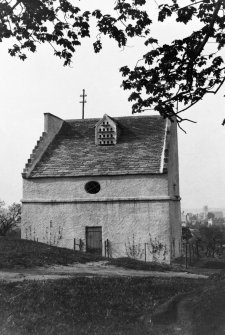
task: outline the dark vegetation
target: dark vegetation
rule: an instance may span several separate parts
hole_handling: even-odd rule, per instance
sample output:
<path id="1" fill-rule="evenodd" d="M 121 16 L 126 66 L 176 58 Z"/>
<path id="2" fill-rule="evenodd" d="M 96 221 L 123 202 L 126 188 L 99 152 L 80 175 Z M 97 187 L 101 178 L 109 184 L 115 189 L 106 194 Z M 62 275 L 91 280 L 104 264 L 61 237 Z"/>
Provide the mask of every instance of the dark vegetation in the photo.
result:
<path id="1" fill-rule="evenodd" d="M 104 35 L 114 40 L 120 48 L 124 48 L 132 38 L 141 37 L 145 48 L 144 55 L 140 54 L 133 68 L 129 68 L 126 64 L 120 70 L 124 79 L 122 83 L 123 89 L 132 91 L 128 100 L 133 102 L 132 109 L 133 113 L 149 110 L 155 110 L 165 117 L 171 118 L 175 116 L 179 124 L 184 118 L 179 114 L 202 100 L 205 95 L 217 93 L 225 81 L 225 72 L 223 55 L 219 51 L 224 48 L 225 32 L 224 0 L 206 0 L 198 1 L 190 0 L 185 3 L 181 0 L 161 1 L 158 6 L 157 1 L 152 1 L 152 7 L 147 0 L 117 0 L 113 3 L 110 13 L 105 13 L 99 8 L 93 11 L 82 10 L 82 3 L 69 0 L 21 0 L 15 1 L 5 0 L 0 3 L 0 42 L 10 38 L 12 43 L 9 52 L 11 56 L 16 56 L 25 61 L 29 52 L 35 52 L 39 44 L 46 43 L 51 46 L 55 55 L 63 60 L 64 65 L 70 65 L 77 47 L 81 45 L 83 39 L 93 36 L 93 46 L 96 53 L 102 49 Z M 166 43 L 162 43 L 158 40 L 158 36 L 153 36 L 151 28 L 155 21 L 155 14 L 158 14 L 158 24 L 162 24 L 170 18 L 177 26 L 173 41 Z M 181 39 L 179 33 L 181 24 L 186 31 Z M 92 30 L 93 24 L 98 31 Z"/>
<path id="2" fill-rule="evenodd" d="M 74 263 L 83 263 L 103 260 L 107 260 L 109 265 L 113 265 L 129 269 L 151 271 L 174 271 L 176 267 L 165 264 L 145 262 L 126 257 L 115 259 L 107 259 L 98 255 L 73 250 L 64 248 L 60 248 L 35 241 L 25 240 L 12 237 L 0 237 L 0 268 L 11 268 L 21 267 L 28 268 L 37 266 L 60 265 L 66 265 Z M 180 266 L 179 270 L 181 270 Z"/>
<path id="3" fill-rule="evenodd" d="M 225 232 L 224 227 L 213 226 L 207 227 L 203 226 L 199 228 L 199 236 L 198 236 L 194 238 L 194 243 L 195 241 L 196 245 L 199 240 L 201 248 L 204 251 L 206 256 L 209 257 L 219 256 L 223 254 L 223 246 L 225 243 Z"/>
<path id="4" fill-rule="evenodd" d="M 5 236 L 9 234 L 13 235 L 19 228 L 21 220 L 21 204 L 19 203 L 13 203 L 13 204 L 9 206 L 5 206 L 5 203 L 2 201 L 0 201 L 0 236 Z"/>
<path id="5" fill-rule="evenodd" d="M 210 269 L 225 269 L 225 232 L 223 224 L 222 226 L 213 225 L 208 227 L 205 225 L 201 225 L 191 229 L 187 227 L 182 228 L 183 245 L 184 249 L 184 255 L 187 255 L 187 261 L 188 267 L 192 266 L 201 268 Z M 185 256 L 179 260 L 179 264 L 185 264 Z"/>
<path id="6" fill-rule="evenodd" d="M 123 257 L 125 258 L 120 258 L 110 259 L 109 262 L 110 265 L 113 265 L 129 269 L 139 270 L 150 271 L 174 271 L 175 267 L 173 267 L 167 264 L 161 264 L 154 262 L 146 262 L 134 259 L 127 257 Z"/>
<path id="7" fill-rule="evenodd" d="M 84 263 L 92 261 L 97 261 L 103 259 L 102 257 L 95 255 L 80 252 L 71 250 L 70 249 L 60 248 L 33 241 L 7 237 L 0 237 L 0 268 L 4 268 L 25 267 L 25 268 L 37 266 L 44 266 L 57 264 L 60 265 L 66 265 L 77 262 L 80 263 Z"/>
<path id="8" fill-rule="evenodd" d="M 210 284 L 206 285 L 203 289 L 199 290 L 197 294 L 193 295 L 191 299 L 187 302 L 186 308 L 189 314 L 192 321 L 193 329 L 193 335 L 223 335 L 225 328 L 225 282 L 223 276 L 223 280 L 214 281 Z"/>
<path id="9" fill-rule="evenodd" d="M 99 335 L 112 334 L 125 334 L 129 335 L 146 334 L 157 334 L 150 322 L 151 316 L 155 306 L 165 301 L 179 292 L 190 292 L 194 289 L 198 289 L 203 285 L 205 285 L 205 281 L 185 279 L 135 278 L 101 278 L 78 278 L 63 280 L 40 282 L 26 282 L 5 284 L 1 283 L 0 288 L 0 333 L 22 335 L 38 334 L 42 335 L 47 334 L 94 334 Z"/>
<path id="10" fill-rule="evenodd" d="M 225 260 L 224 258 L 222 259 L 215 259 L 207 260 L 203 259 L 201 262 L 200 266 L 201 268 L 216 269 L 225 269 Z M 196 266 L 198 264 L 197 262 Z"/>
<path id="11" fill-rule="evenodd" d="M 150 271 L 181 271 L 185 270 L 185 261 L 184 257 L 180 259 L 175 260 L 172 265 L 165 264 L 161 264 L 154 262 L 147 262 L 141 261 L 127 257 L 122 258 L 110 259 L 96 255 L 64 248 L 60 248 L 42 243 L 28 240 L 25 240 L 7 236 L 8 237 L 0 237 L 0 268 L 12 269 L 18 267 L 28 268 L 38 266 L 63 265 L 68 265 L 74 263 L 83 263 L 103 260 L 107 260 L 109 265 L 114 265 L 128 269 Z M 193 267 L 209 269 L 225 269 L 225 256 L 221 254 L 220 258 L 212 258 L 204 257 L 192 258 L 190 266 L 189 259 L 188 260 L 188 269 L 191 273 Z"/>
<path id="12" fill-rule="evenodd" d="M 177 319 L 177 310 L 176 305 L 172 311 L 174 323 L 158 324 L 150 322 L 156 309 L 162 304 L 180 294 L 191 298 L 187 301 L 185 312 L 190 319 L 193 326 L 193 332 L 189 335 L 223 335 L 225 302 L 225 275 L 223 270 L 221 273 L 212 275 L 210 279 L 160 278 L 136 278 L 126 277 L 119 278 L 87 277 L 49 281 L 29 281 L 10 283 L 0 282 L 0 335 L 53 334 L 93 334 L 100 335 L 109 334 L 134 335 L 138 334 L 173 335 L 176 326 L 184 332 L 186 326 Z M 30 267 L 35 265 L 68 264 L 73 261 L 83 263 L 103 259 L 86 253 L 54 247 L 37 242 L 1 237 L 0 242 L 0 263 L 2 268 L 11 268 L 19 266 Z M 126 258 L 116 260 L 110 260 L 110 264 L 118 265 L 123 267 L 144 270 L 169 270 L 170 266 L 150 264 Z"/>
<path id="13" fill-rule="evenodd" d="M 212 271 L 203 271 L 203 269 L 207 270 L 220 269 L 225 269 L 225 231 L 223 226 L 215 226 L 217 225 L 209 226 L 202 225 L 199 227 L 191 230 L 187 227 L 182 227 L 183 249 L 183 256 L 173 261 L 171 265 L 154 262 L 146 262 L 136 259 L 136 254 L 129 253 L 129 257 L 119 258 L 113 258 L 109 260 L 109 264 L 125 268 L 131 269 L 151 271 L 186 271 L 185 247 L 187 247 L 187 270 L 190 272 L 196 272 L 196 268 L 198 268 L 197 272 L 205 274 L 214 272 Z M 132 244 L 131 249 L 134 249 Z"/>

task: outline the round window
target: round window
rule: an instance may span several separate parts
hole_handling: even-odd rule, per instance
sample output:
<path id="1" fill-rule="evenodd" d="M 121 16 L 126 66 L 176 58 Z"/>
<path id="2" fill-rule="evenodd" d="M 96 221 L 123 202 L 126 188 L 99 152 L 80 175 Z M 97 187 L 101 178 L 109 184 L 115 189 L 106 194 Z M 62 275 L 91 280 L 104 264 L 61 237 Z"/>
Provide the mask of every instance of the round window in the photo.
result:
<path id="1" fill-rule="evenodd" d="M 89 181 L 91 182 L 86 183 L 85 188 L 86 192 L 87 192 L 91 194 L 95 194 L 99 192 L 100 190 L 100 184 L 98 182 L 94 181 Z"/>

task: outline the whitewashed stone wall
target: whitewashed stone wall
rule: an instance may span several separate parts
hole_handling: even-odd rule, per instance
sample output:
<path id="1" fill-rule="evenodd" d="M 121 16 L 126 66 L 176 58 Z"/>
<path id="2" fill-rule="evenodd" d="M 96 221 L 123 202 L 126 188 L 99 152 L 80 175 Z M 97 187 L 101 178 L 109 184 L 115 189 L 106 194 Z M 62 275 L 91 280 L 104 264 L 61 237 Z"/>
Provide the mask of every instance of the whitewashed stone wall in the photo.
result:
<path id="1" fill-rule="evenodd" d="M 73 238 L 82 239 L 85 243 L 85 226 L 102 226 L 103 249 L 104 251 L 104 242 L 107 238 L 111 242 L 112 254 L 115 257 L 126 256 L 126 247 L 128 248 L 134 236 L 135 244 L 139 244 L 141 249 L 144 250 L 144 243 L 148 243 L 150 239 L 150 234 L 153 239 L 156 238 L 164 244 L 166 244 L 169 251 L 170 241 L 169 206 L 167 202 L 127 201 L 118 201 L 97 203 L 93 202 L 55 204 L 49 203 L 23 204 L 23 238 L 34 239 L 42 242 L 69 248 L 73 248 Z M 147 259 L 151 258 L 147 249 Z M 169 261 L 169 252 L 165 258 Z M 141 257 L 144 258 L 144 252 Z"/>
<path id="2" fill-rule="evenodd" d="M 181 237 L 182 230 L 181 225 L 181 215 L 180 202 L 178 201 L 176 202 L 172 201 L 174 202 L 170 202 L 170 220 L 171 234 L 170 232 L 171 238 L 171 257 L 172 259 L 181 256 L 182 251 L 182 247 L 181 242 L 182 244 Z"/>
<path id="3" fill-rule="evenodd" d="M 113 198 L 143 197 L 168 196 L 168 183 L 166 175 L 149 175 L 135 176 L 121 176 L 81 177 L 74 178 L 72 177 L 26 179 L 23 180 L 23 200 L 38 200 L 59 201 L 83 199 L 92 200 L 98 199 Z M 99 193 L 95 194 L 90 194 L 85 191 L 84 186 L 87 182 L 92 180 L 100 182 L 101 189 Z"/>
<path id="4" fill-rule="evenodd" d="M 175 238 L 175 256 L 179 256 L 180 222 L 176 222 L 178 211 L 178 202 L 174 202 L 168 195 L 168 183 L 166 175 L 150 176 L 141 176 L 117 176 L 93 178 L 58 178 L 24 179 L 24 187 L 22 217 L 22 238 L 33 239 L 46 243 L 63 247 L 73 248 L 74 238 L 81 239 L 85 242 L 85 227 L 102 226 L 102 243 L 107 239 L 111 242 L 112 256 L 117 257 L 126 256 L 129 248 L 129 241 L 131 245 L 134 237 L 135 244 L 139 245 L 144 260 L 144 243 L 149 243 L 150 239 L 160 241 L 167 249 L 166 257 L 159 255 L 161 261 L 171 262 L 171 240 Z M 84 190 L 85 183 L 91 180 L 97 180 L 101 186 L 100 192 L 96 194 L 89 194 Z M 152 256 L 147 245 L 147 260 L 152 260 Z"/>

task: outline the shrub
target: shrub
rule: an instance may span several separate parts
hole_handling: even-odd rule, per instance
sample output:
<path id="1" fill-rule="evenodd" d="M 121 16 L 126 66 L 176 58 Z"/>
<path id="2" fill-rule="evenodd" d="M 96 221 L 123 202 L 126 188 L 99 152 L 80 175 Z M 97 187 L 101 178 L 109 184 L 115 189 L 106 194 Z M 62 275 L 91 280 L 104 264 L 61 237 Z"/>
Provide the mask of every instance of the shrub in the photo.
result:
<path id="1" fill-rule="evenodd" d="M 19 203 L 14 203 L 11 205 L 7 207 L 6 207 L 4 202 L 0 202 L 0 236 L 4 236 L 15 228 L 18 227 L 21 221 L 21 204 Z"/>

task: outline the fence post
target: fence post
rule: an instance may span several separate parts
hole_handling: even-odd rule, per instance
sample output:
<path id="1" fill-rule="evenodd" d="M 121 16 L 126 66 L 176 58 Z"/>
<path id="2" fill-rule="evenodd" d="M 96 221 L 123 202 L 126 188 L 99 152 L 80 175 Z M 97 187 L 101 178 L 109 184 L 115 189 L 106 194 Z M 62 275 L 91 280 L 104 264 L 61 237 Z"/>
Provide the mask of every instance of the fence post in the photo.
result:
<path id="1" fill-rule="evenodd" d="M 194 244 L 192 244 L 192 249 L 193 261 L 194 261 L 196 257 L 194 256 L 196 256 L 196 252 Z"/>
<path id="2" fill-rule="evenodd" d="M 185 264 L 186 270 L 188 267 L 187 258 L 188 254 L 187 245 L 187 241 L 186 239 L 185 248 Z"/>
<path id="3" fill-rule="evenodd" d="M 107 248 L 107 258 L 109 258 L 109 240 L 107 238 L 106 242 Z"/>
<path id="4" fill-rule="evenodd" d="M 81 252 L 82 250 L 82 239 L 80 239 L 79 244 L 79 248 Z"/>
<path id="5" fill-rule="evenodd" d="M 192 260 L 191 249 L 191 244 L 189 244 L 189 259 L 190 257 L 189 262 L 190 266 L 192 264 Z"/>
<path id="6" fill-rule="evenodd" d="M 75 237 L 74 240 L 74 250 L 75 252 L 76 241 Z"/>
<path id="7" fill-rule="evenodd" d="M 104 241 L 104 245 L 105 253 L 105 258 L 106 256 L 106 241 Z"/>
<path id="8" fill-rule="evenodd" d="M 146 262 L 146 247 L 147 243 L 145 243 L 145 264 Z"/>

